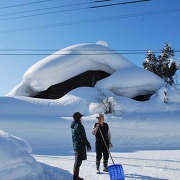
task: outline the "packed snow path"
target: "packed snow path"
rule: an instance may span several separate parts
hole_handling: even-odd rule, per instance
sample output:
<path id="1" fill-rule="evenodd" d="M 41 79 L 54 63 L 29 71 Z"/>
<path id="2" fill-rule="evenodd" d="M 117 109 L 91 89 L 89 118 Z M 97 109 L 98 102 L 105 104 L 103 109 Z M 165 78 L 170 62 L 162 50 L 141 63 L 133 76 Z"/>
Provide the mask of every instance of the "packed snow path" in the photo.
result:
<path id="1" fill-rule="evenodd" d="M 148 113 L 123 113 L 117 117 L 113 116 L 107 116 L 105 121 L 109 124 L 112 136 L 112 142 L 114 146 L 111 150 L 113 158 L 116 164 L 122 164 L 124 169 L 126 180 L 178 180 L 180 176 L 180 123 L 179 119 L 180 115 L 180 111 L 175 111 L 172 113 L 168 112 Z M 39 180 L 71 180 L 74 161 L 70 125 L 72 118 L 65 118 L 53 116 L 6 116 L 0 115 L 0 123 L 1 129 L 9 133 L 22 138 L 32 146 L 33 150 L 33 155 L 37 161 L 41 162 L 45 179 L 40 178 Z M 95 157 L 94 136 L 91 135 L 92 126 L 96 121 L 94 116 L 89 117 L 83 116 L 83 123 L 86 130 L 87 136 L 92 146 L 92 151 L 88 153 L 88 159 L 84 161 L 81 167 L 80 176 L 88 180 L 109 180 L 109 174 L 105 173 L 98 175 L 95 170 Z M 111 165 L 111 161 L 109 158 L 109 162 Z"/>
<path id="2" fill-rule="evenodd" d="M 166 150 L 164 151 L 143 151 L 124 153 L 112 153 L 113 158 L 116 164 L 121 163 L 123 166 L 126 180 L 138 180 L 136 179 L 143 180 L 178 180 L 180 176 L 180 150 Z M 74 160 L 74 156 L 52 156 L 34 155 L 36 160 L 43 163 L 42 165 L 45 171 L 45 177 L 50 178 L 51 176 L 51 180 L 58 180 L 62 179 L 63 180 L 72 179 L 72 172 Z M 109 180 L 110 178 L 109 174 L 101 171 L 101 174 L 96 174 L 95 163 L 95 153 L 88 153 L 88 158 L 85 162 L 84 160 L 80 170 L 80 176 L 87 180 Z M 102 168 L 102 162 L 101 165 Z"/>

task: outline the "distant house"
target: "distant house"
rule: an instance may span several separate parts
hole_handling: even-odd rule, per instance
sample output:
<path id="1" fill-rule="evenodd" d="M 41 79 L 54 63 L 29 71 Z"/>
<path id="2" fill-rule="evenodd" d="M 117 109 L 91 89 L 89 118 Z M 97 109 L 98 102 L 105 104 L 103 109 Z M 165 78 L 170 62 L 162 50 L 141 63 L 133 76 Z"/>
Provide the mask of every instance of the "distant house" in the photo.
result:
<path id="1" fill-rule="evenodd" d="M 61 82 L 61 83 L 50 86 L 47 90 L 40 92 L 38 95 L 34 96 L 35 98 L 52 99 L 57 99 L 62 97 L 70 91 L 76 88 L 86 86 L 90 87 L 94 87 L 97 81 L 98 81 L 109 76 L 110 74 L 106 72 L 102 71 L 87 71 L 72 78 L 67 80 L 68 81 Z"/>
<path id="2" fill-rule="evenodd" d="M 33 65 L 26 71 L 22 78 L 22 82 L 15 87 L 12 91 L 8 93 L 8 96 L 24 96 L 36 98 L 49 99 L 58 99 L 62 97 L 72 90 L 76 88 L 85 86 L 108 90 L 112 92 L 118 96 L 122 96 L 141 101 L 147 100 L 153 94 L 162 86 L 163 82 L 161 78 L 150 72 L 137 66 L 121 55 L 115 51 L 107 47 L 107 43 L 88 43 L 73 45 L 56 52 L 51 55 L 46 57 Z M 87 94 L 88 97 L 88 91 Z"/>

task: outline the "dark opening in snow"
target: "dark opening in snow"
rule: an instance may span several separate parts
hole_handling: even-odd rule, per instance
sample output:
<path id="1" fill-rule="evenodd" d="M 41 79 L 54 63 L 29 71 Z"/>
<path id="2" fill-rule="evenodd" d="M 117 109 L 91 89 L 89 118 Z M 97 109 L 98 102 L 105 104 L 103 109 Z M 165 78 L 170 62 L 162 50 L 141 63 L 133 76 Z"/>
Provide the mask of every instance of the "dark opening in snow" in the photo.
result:
<path id="1" fill-rule="evenodd" d="M 39 95 L 34 96 L 35 98 L 50 99 L 57 99 L 62 97 L 70 91 L 78 87 L 82 87 L 85 86 L 90 87 L 94 87 L 97 81 L 98 81 L 109 76 L 110 74 L 106 72 L 102 71 L 87 71 L 72 78 L 68 80 L 58 84 L 50 86 L 46 91 L 43 91 L 38 94 Z"/>
<path id="2" fill-rule="evenodd" d="M 150 97 L 154 94 L 146 94 L 148 95 L 143 95 L 137 96 L 131 99 L 133 99 L 137 101 L 146 101 L 150 99 Z"/>

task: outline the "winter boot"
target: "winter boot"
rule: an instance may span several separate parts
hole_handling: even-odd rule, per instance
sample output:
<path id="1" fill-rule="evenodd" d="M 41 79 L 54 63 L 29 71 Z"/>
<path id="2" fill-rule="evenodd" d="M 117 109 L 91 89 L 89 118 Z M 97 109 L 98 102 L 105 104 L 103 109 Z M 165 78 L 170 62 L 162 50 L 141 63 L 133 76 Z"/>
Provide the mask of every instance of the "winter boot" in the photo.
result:
<path id="1" fill-rule="evenodd" d="M 73 176 L 73 180 L 83 180 L 83 178 L 80 178 L 79 175 L 79 170 L 74 170 L 73 173 L 74 173 Z"/>
<path id="2" fill-rule="evenodd" d="M 104 169 L 103 170 L 104 172 L 108 172 L 108 168 L 107 163 L 108 165 L 108 160 L 103 160 Z"/>
<path id="3" fill-rule="evenodd" d="M 100 172 L 100 161 L 96 161 L 96 171 L 98 175 Z"/>

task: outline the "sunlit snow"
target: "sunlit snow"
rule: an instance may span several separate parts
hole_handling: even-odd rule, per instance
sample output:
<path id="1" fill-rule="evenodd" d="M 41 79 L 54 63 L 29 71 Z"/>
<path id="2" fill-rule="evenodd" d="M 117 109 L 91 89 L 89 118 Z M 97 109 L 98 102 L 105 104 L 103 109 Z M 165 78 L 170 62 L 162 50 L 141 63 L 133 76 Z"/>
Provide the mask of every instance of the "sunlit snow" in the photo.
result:
<path id="1" fill-rule="evenodd" d="M 74 159 L 70 127 L 73 113 L 77 111 L 81 112 L 84 116 L 82 122 L 86 130 L 88 139 L 92 147 L 92 151 L 87 154 L 87 160 L 83 162 L 80 171 L 80 176 L 87 180 L 99 179 L 100 180 L 109 180 L 109 173 L 96 174 L 95 169 L 96 160 L 95 147 L 95 140 L 91 133 L 92 127 L 96 121 L 96 114 L 106 112 L 101 103 L 110 103 L 113 108 L 113 114 L 105 114 L 105 120 L 109 125 L 111 132 L 113 148 L 110 150 L 115 163 L 123 165 L 126 180 L 135 180 L 139 179 L 146 180 L 160 180 L 164 179 L 173 180 L 180 178 L 180 123 L 179 119 L 180 115 L 180 91 L 174 86 L 163 86 L 162 80 L 153 74 L 135 65 L 115 52 L 110 55 L 95 55 L 85 56 L 86 53 L 94 53 L 94 49 L 102 53 L 102 51 L 112 51 L 106 42 L 101 41 L 96 44 L 84 44 L 72 46 L 64 49 L 51 56 L 47 57 L 31 67 L 24 75 L 22 82 L 16 87 L 6 96 L 0 97 L 0 179 L 7 180 L 61 180 L 72 179 Z M 45 89 L 54 84 L 61 82 L 88 70 L 102 70 L 111 74 L 110 76 L 97 82 L 96 87 L 80 87 L 71 91 L 61 98 L 56 100 L 41 99 L 28 97 L 28 96 Z M 154 95 L 147 101 L 141 102 L 130 98 L 140 94 L 144 94 L 151 91 Z M 109 158 L 109 165 L 113 164 Z M 81 53 L 84 55 L 74 55 Z"/>

